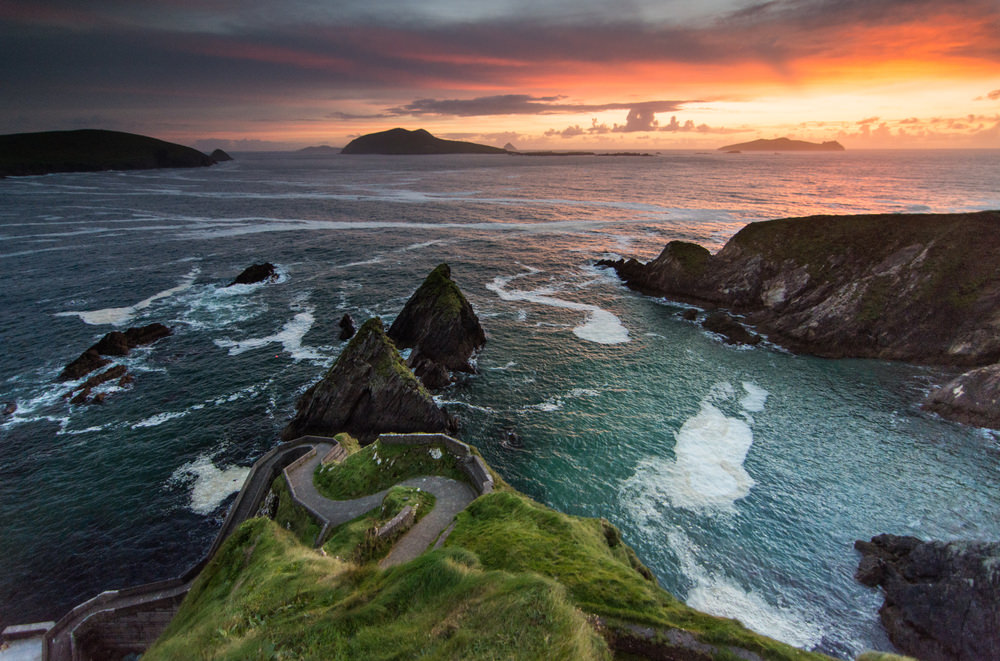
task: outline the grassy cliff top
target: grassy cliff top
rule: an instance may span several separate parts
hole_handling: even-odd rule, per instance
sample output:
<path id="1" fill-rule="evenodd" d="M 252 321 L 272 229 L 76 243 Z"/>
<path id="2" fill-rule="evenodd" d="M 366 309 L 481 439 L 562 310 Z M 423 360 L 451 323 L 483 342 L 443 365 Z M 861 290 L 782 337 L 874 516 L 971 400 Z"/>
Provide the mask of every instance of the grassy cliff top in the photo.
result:
<path id="1" fill-rule="evenodd" d="M 455 518 L 455 526 L 442 549 L 427 551 L 410 562 L 382 571 L 367 553 L 351 551 L 368 523 L 359 519 L 331 531 L 337 547 L 328 554 L 300 542 L 293 533 L 266 519 L 249 520 L 231 537 L 199 577 L 166 632 L 142 658 L 267 659 L 607 659 L 616 658 L 615 643 L 639 630 L 650 632 L 644 641 L 652 645 L 676 645 L 679 638 L 696 647 L 701 658 L 730 659 L 747 652 L 774 659 L 825 659 L 750 632 L 737 622 L 698 613 L 660 588 L 613 525 L 604 520 L 574 517 L 544 507 L 500 481 L 498 491 L 479 497 Z M 356 462 L 368 456 L 364 451 L 352 455 L 344 470 L 357 473 Z M 376 471 L 392 471 L 391 461 L 374 462 Z"/>

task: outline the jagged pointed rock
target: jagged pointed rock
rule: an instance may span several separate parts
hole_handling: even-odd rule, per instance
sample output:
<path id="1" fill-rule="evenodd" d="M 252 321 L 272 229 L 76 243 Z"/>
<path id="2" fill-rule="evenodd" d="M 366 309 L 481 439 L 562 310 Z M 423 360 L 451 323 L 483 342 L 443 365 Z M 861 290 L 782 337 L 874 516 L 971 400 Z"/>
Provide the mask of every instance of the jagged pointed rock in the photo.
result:
<path id="1" fill-rule="evenodd" d="M 288 440 L 310 434 L 329 436 L 346 431 L 365 442 L 384 432 L 436 432 L 453 433 L 458 428 L 455 420 L 435 403 L 430 394 L 407 366 L 386 334 L 380 318 L 372 318 L 365 322 L 323 379 L 309 389 L 298 401 L 296 414 L 282 434 L 283 439 Z"/>
<path id="2" fill-rule="evenodd" d="M 486 342 L 485 333 L 473 309 L 458 286 L 451 278 L 450 266 L 441 263 L 427 277 L 410 298 L 390 328 L 389 336 L 400 349 L 412 348 L 409 364 L 428 387 L 440 387 L 448 384 L 447 371 L 476 372 L 471 360 Z"/>

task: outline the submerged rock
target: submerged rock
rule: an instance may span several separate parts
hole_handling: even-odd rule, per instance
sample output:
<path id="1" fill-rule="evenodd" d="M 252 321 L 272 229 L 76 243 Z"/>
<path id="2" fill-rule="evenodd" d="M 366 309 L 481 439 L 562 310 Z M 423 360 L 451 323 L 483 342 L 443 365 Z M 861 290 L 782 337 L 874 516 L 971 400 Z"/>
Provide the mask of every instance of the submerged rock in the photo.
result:
<path id="1" fill-rule="evenodd" d="M 486 343 L 485 333 L 473 309 L 458 286 L 451 278 L 450 266 L 441 263 L 427 277 L 420 287 L 415 291 L 389 329 L 388 335 L 400 349 L 412 348 L 409 364 L 429 387 L 442 387 L 442 373 L 453 371 L 475 373 L 475 368 L 471 361 L 474 356 Z"/>
<path id="2" fill-rule="evenodd" d="M 345 313 L 339 322 L 339 326 L 341 330 L 339 337 L 340 341 L 345 341 L 350 339 L 356 334 L 356 327 L 353 319 L 350 315 Z"/>
<path id="3" fill-rule="evenodd" d="M 406 365 L 385 332 L 380 318 L 373 318 L 366 321 L 322 380 L 311 387 L 298 401 L 296 414 L 282 434 L 284 441 L 310 434 L 329 436 L 345 431 L 365 442 L 387 432 L 455 432 L 457 422 L 435 403 L 430 394 Z"/>
<path id="4" fill-rule="evenodd" d="M 701 324 L 705 329 L 723 336 L 727 344 L 734 344 L 755 345 L 761 342 L 762 338 L 758 335 L 748 330 L 729 314 L 721 311 L 715 311 L 708 314 Z"/>
<path id="5" fill-rule="evenodd" d="M 881 621 L 894 645 L 905 653 L 927 661 L 959 659 L 1000 659 L 1000 554 L 1000 542 L 925 542 L 913 537 L 878 535 L 869 542 L 857 541 L 854 547 L 863 554 L 855 578 L 871 588 L 879 584 L 884 589 L 885 601 L 880 610 Z"/>
<path id="6" fill-rule="evenodd" d="M 245 269 L 226 287 L 229 287 L 240 284 L 253 284 L 263 282 L 273 282 L 278 279 L 278 275 L 273 264 L 265 262 L 260 264 L 253 264 Z"/>
<path id="7" fill-rule="evenodd" d="M 923 404 L 923 408 L 953 420 L 972 425 L 993 428 L 1000 428 L 1000 363 L 965 372 L 929 395 Z"/>

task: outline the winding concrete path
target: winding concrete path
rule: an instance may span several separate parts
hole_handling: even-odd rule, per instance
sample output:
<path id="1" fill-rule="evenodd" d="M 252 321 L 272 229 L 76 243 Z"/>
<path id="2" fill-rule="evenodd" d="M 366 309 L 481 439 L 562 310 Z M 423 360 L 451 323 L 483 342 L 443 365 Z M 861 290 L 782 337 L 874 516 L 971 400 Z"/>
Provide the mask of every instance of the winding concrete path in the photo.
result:
<path id="1" fill-rule="evenodd" d="M 245 520 L 255 515 L 273 479 L 298 457 L 314 448 L 314 457 L 284 472 L 295 495 L 325 526 L 322 534 L 379 506 L 389 489 L 348 501 L 333 501 L 319 494 L 312 482 L 313 472 L 334 445 L 331 438 L 303 437 L 274 448 L 254 464 L 212 545 L 202 559 L 179 577 L 126 589 L 107 591 L 72 609 L 44 636 L 42 656 L 45 661 L 70 661 L 81 658 L 74 634 L 95 615 L 153 607 L 175 611 L 196 577 L 230 534 Z M 418 487 L 432 493 L 436 499 L 435 508 L 397 541 L 390 553 L 379 565 L 384 568 L 407 562 L 421 554 L 452 523 L 454 516 L 475 499 L 476 493 L 469 485 L 445 477 L 429 476 L 404 480 L 400 485 Z"/>
<path id="2" fill-rule="evenodd" d="M 426 550 L 451 523 L 456 515 L 475 499 L 476 495 L 473 489 L 468 485 L 453 479 L 439 476 L 423 476 L 405 480 L 395 485 L 419 488 L 435 496 L 435 507 L 419 521 L 394 544 L 390 552 L 380 563 L 381 568 L 391 567 L 414 559 Z M 331 529 L 356 518 L 380 506 L 389 489 L 356 499 L 339 501 L 329 499 L 319 493 L 313 482 L 313 474 L 333 445 L 318 442 L 315 455 L 309 460 L 284 472 L 297 499 L 324 523 L 323 535 Z"/>

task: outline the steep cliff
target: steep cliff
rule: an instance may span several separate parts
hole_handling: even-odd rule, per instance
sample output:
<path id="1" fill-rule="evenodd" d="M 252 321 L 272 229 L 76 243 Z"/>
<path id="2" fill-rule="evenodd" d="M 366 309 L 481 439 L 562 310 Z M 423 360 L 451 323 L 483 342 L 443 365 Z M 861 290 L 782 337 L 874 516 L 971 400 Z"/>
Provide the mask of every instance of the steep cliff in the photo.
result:
<path id="1" fill-rule="evenodd" d="M 648 293 L 727 308 L 742 314 L 773 341 L 796 351 L 831 357 L 867 357 L 956 366 L 978 366 L 1000 361 L 1000 238 L 1000 211 L 966 214 L 820 216 L 753 223 L 740 230 L 715 256 L 692 244 L 671 241 L 657 259 L 644 265 L 632 260 L 610 263 L 630 286 Z"/>
<path id="2" fill-rule="evenodd" d="M 380 319 L 374 318 L 365 322 L 323 379 L 306 391 L 298 401 L 296 414 L 281 436 L 286 440 L 309 434 L 332 436 L 340 432 L 346 432 L 367 441 L 384 432 L 449 432 L 457 428 L 454 419 L 434 402 L 429 393 L 405 364 L 391 341 L 386 335 Z"/>
<path id="3" fill-rule="evenodd" d="M 486 340 L 484 331 L 472 307 L 452 277 L 448 264 L 440 264 L 427 277 L 420 287 L 415 291 L 389 329 L 388 335 L 400 349 L 413 348 L 408 364 L 428 387 L 441 387 L 449 382 L 447 371 L 476 372 L 471 360 L 484 345 Z"/>

